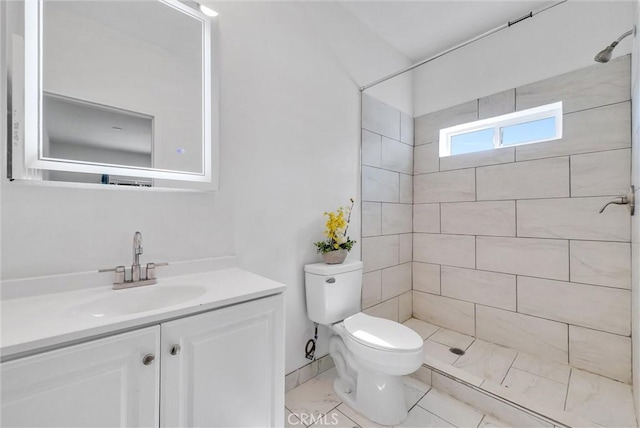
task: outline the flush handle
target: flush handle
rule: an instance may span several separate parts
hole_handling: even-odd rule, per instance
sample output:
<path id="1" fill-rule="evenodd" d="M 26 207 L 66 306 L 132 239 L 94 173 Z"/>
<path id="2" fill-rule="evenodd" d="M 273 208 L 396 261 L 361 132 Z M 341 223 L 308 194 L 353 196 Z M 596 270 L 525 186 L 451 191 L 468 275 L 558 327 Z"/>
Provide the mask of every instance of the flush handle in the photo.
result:
<path id="1" fill-rule="evenodd" d="M 327 283 L 332 284 L 336 282 L 336 281 L 334 277 L 331 277 L 327 279 L 326 282 Z"/>

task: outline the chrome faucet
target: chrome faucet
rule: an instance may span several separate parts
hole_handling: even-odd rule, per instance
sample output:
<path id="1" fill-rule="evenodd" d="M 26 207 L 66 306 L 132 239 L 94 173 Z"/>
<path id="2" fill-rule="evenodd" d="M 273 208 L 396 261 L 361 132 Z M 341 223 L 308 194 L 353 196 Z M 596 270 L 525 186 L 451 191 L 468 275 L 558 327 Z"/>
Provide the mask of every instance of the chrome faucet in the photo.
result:
<path id="1" fill-rule="evenodd" d="M 116 268 L 104 269 L 99 270 L 99 272 L 106 272 L 115 271 L 115 279 L 112 286 L 114 290 L 154 284 L 157 283 L 156 274 L 156 267 L 169 265 L 166 263 L 147 263 L 143 276 L 140 264 L 140 255 L 143 254 L 142 239 L 142 232 L 136 231 L 133 238 L 133 256 L 130 279 L 126 280 L 127 274 L 125 266 L 117 266 Z"/>
<path id="2" fill-rule="evenodd" d="M 135 282 L 140 280 L 140 272 L 139 255 L 143 254 L 142 241 L 142 235 L 140 231 L 136 231 L 133 238 L 133 260 L 131 270 L 131 276 L 132 274 L 131 280 Z"/>

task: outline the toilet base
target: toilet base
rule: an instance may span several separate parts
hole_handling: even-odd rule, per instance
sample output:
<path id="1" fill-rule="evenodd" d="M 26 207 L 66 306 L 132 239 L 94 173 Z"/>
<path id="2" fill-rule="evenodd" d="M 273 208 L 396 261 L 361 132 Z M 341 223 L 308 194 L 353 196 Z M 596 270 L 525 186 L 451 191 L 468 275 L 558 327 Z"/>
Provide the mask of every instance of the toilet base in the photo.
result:
<path id="1" fill-rule="evenodd" d="M 356 391 L 346 392 L 343 384 L 338 377 L 334 382 L 334 391 L 346 404 L 373 422 L 388 426 L 401 424 L 407 418 L 408 412 L 405 400 L 404 389 L 401 376 L 387 375 L 360 368 L 358 371 Z"/>

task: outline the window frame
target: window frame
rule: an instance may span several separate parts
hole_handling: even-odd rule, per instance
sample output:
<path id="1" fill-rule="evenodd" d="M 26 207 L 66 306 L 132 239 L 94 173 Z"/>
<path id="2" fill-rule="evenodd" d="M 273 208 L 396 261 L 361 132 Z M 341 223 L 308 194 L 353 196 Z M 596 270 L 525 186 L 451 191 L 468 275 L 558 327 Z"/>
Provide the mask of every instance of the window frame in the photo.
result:
<path id="1" fill-rule="evenodd" d="M 471 153 L 477 153 L 482 151 L 462 153 L 451 155 L 451 139 L 456 136 L 477 131 L 488 129 L 493 129 L 493 149 L 518 146 L 556 140 L 562 138 L 563 126 L 562 127 L 563 110 L 562 101 L 554 103 L 476 121 L 441 129 L 439 135 L 439 157 L 443 157 L 454 156 Z M 532 122 L 555 117 L 555 134 L 552 138 L 541 139 L 514 144 L 502 145 L 502 128 L 519 124 Z"/>

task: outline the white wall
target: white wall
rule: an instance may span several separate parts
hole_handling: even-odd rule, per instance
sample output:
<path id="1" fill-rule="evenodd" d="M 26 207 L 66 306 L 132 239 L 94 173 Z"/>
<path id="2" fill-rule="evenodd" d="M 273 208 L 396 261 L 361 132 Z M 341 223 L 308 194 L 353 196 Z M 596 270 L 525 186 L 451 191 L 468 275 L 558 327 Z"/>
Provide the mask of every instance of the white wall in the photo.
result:
<path id="1" fill-rule="evenodd" d="M 241 267 L 287 284 L 287 328 L 286 371 L 291 371 L 309 362 L 304 357 L 304 345 L 313 334 L 313 325 L 306 317 L 303 264 L 320 261 L 312 243 L 323 238 L 324 212 L 347 204 L 350 197 L 359 200 L 360 107 L 359 78 L 364 71 L 401 66 L 385 53 L 367 33 L 343 41 L 340 53 L 335 51 L 331 35 L 317 28 L 309 18 L 308 6 L 295 2 L 224 2 L 210 4 L 220 12 L 219 27 L 221 46 L 221 154 L 227 169 L 220 186 L 234 195 L 233 214 L 236 226 L 234 237 Z M 356 205 L 350 228 L 350 236 L 359 242 L 349 257 L 354 260 L 360 258 L 360 206 Z M 327 334 L 322 331 L 317 356 L 325 355 Z M 358 60 L 346 64 L 340 56 L 351 52 L 359 52 Z"/>
<path id="2" fill-rule="evenodd" d="M 414 72 L 414 117 L 488 95 L 591 65 L 595 54 L 633 26 L 632 1 L 572 1 L 562 4 L 466 47 L 451 53 L 421 67 Z M 615 49 L 614 57 L 630 52 L 631 41 L 628 37 Z"/>
<path id="3" fill-rule="evenodd" d="M 352 15 L 350 11 L 338 2 L 301 2 L 301 8 L 313 26 L 315 32 L 323 39 L 323 43 L 326 47 L 326 54 L 334 57 L 336 62 L 357 86 L 363 86 L 406 67 L 411 65 L 411 60 L 401 54 L 385 41 L 373 35 L 366 25 Z M 412 114 L 412 75 L 408 73 L 367 90 L 368 94 L 406 113 Z"/>
<path id="4" fill-rule="evenodd" d="M 357 39 L 343 40 L 338 53 L 333 34 L 317 26 L 299 2 L 224 2 L 210 4 L 219 11 L 221 176 L 218 194 L 149 192 L 126 189 L 89 189 L 30 186 L 2 179 L 2 278 L 12 278 L 90 270 L 128 262 L 133 231 L 141 230 L 144 236 L 145 260 L 174 261 L 237 253 L 241 267 L 287 284 L 287 342 L 286 363 L 287 373 L 309 362 L 303 356 L 304 345 L 311 336 L 313 324 L 307 319 L 304 298 L 303 265 L 320 260 L 312 243 L 322 238 L 324 225 L 323 212 L 347 204 L 350 197 L 359 200 L 360 106 L 359 86 L 407 64 L 364 29 Z M 350 236 L 360 242 L 360 206 L 355 206 Z M 326 353 L 326 333 L 322 336 L 317 356 Z M 358 53 L 357 61 L 343 62 L 352 53 Z M 359 244 L 349 257 L 360 259 Z"/>
<path id="5" fill-rule="evenodd" d="M 634 400 L 637 417 L 640 421 L 640 212 L 637 211 L 632 220 L 632 346 L 633 359 L 632 363 Z M 632 181 L 636 189 L 636 198 L 640 197 L 640 77 L 640 41 L 637 35 L 633 39 L 631 83 L 632 111 Z M 640 25 L 640 1 L 636 0 L 634 4 L 634 19 L 636 26 Z"/>

